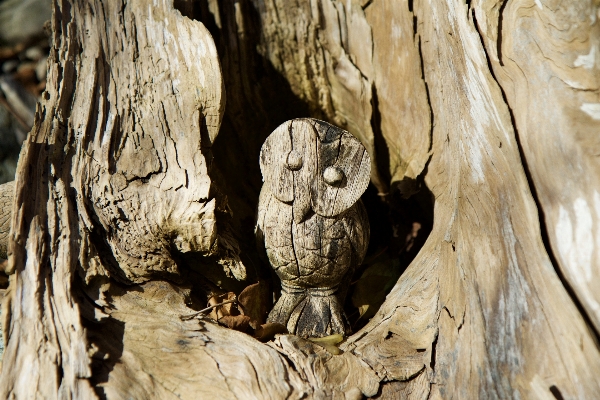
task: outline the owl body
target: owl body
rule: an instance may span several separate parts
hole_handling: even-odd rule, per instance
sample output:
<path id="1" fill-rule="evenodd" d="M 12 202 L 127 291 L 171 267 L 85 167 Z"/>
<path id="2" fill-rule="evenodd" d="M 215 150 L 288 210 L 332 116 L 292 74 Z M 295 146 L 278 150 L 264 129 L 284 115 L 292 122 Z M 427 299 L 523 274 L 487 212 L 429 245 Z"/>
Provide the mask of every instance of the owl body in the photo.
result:
<path id="1" fill-rule="evenodd" d="M 319 337 L 334 334 L 349 334 L 349 329 L 342 306 L 349 279 L 356 266 L 362 262 L 368 244 L 369 228 L 367 216 L 360 197 L 369 181 L 370 160 L 361 143 L 347 132 L 321 121 L 309 119 L 287 121 L 271 134 L 263 146 L 261 153 L 261 166 L 264 182 L 259 201 L 259 209 L 256 230 L 260 245 L 264 247 L 269 261 L 282 283 L 282 295 L 269 315 L 269 321 L 283 323 L 291 333 L 307 337 Z"/>
<path id="2" fill-rule="evenodd" d="M 339 283 L 346 273 L 356 267 L 364 251 L 362 244 L 367 242 L 363 236 L 368 222 L 363 204 L 359 201 L 343 214 L 335 217 L 326 217 L 313 213 L 305 220 L 299 223 L 292 221 L 291 205 L 278 201 L 267 189 L 263 189 L 259 207 L 265 211 L 265 217 L 261 226 L 264 237 L 264 245 L 271 265 L 281 280 L 297 286 L 310 288 L 334 286 Z"/>

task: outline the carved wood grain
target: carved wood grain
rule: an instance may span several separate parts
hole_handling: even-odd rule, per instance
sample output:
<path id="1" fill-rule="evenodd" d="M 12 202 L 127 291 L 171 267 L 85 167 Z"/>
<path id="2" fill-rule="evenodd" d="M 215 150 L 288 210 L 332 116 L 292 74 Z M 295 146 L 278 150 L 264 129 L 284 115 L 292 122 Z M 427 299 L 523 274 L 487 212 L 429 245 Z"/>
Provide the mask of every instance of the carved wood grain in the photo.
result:
<path id="1" fill-rule="evenodd" d="M 282 282 L 282 293 L 267 321 L 287 326 L 289 332 L 304 337 L 322 337 L 336 334 L 345 335 L 351 332 L 343 308 L 347 288 L 354 271 L 364 258 L 369 240 L 369 221 L 360 198 L 369 181 L 370 159 L 361 143 L 347 132 L 322 121 L 311 119 L 296 119 L 287 122 L 273 132 L 266 140 L 261 151 L 261 169 L 265 181 L 259 199 L 256 231 L 259 245 L 263 247 L 271 265 Z M 292 197 L 288 202 L 288 193 L 281 195 L 281 182 L 292 182 Z M 327 180 L 328 169 L 339 174 L 338 180 Z"/>
<path id="2" fill-rule="evenodd" d="M 583 231 L 578 221 L 584 198 L 593 222 L 594 163 L 593 159 L 595 120 L 582 103 L 595 103 L 594 59 L 597 3 L 587 2 L 577 14 L 547 2 L 398 2 L 394 1 L 236 2 L 219 21 L 235 21 L 233 52 L 241 48 L 251 29 L 258 29 L 262 39 L 258 48 L 295 94 L 308 104 L 312 114 L 340 124 L 362 140 L 371 156 L 373 181 L 384 194 L 391 182 L 383 171 L 398 179 L 423 175 L 435 198 L 435 226 L 423 249 L 402 276 L 371 323 L 344 342 L 341 355 L 333 356 L 317 344 L 286 334 L 265 345 L 243 334 L 202 321 L 181 321 L 191 290 L 184 282 L 163 282 L 164 275 L 176 280 L 181 269 L 169 251 L 199 249 L 241 276 L 234 242 L 221 223 L 230 216 L 210 174 L 210 151 L 223 112 L 221 80 L 216 55 L 211 55 L 211 37 L 199 22 L 183 19 L 168 0 L 149 10 L 145 2 L 60 1 L 55 2 L 54 30 L 46 97 L 39 107 L 33 131 L 19 161 L 9 260 L 12 282 L 4 306 L 6 349 L 0 381 L 0 397 L 145 398 L 156 394 L 164 398 L 355 398 L 377 396 L 384 398 L 594 398 L 600 391 L 600 354 L 595 339 L 555 271 L 542 239 L 540 212 L 547 218 L 550 243 L 568 280 L 580 282 L 568 256 L 578 248 L 578 241 L 555 240 L 566 230 L 555 230 L 563 207 L 574 232 Z M 373 87 L 377 88 L 382 134 L 391 153 L 389 166 L 375 142 Z M 593 297 L 584 295 L 589 280 L 574 288 L 590 316 Z M 213 244 L 229 243 L 228 252 L 212 254 Z M 415 123 L 406 123 L 395 107 L 406 110 Z M 233 97 L 253 111 L 258 106 L 237 96 Z M 534 186 L 528 181 L 522 159 L 526 159 Z M 578 166 L 561 175 L 564 162 Z M 582 179 L 586 182 L 568 193 L 569 186 Z M 564 22 L 564 31 L 546 33 Z M 222 6 L 211 0 L 213 12 Z M 545 140 L 545 131 L 557 140 Z"/>

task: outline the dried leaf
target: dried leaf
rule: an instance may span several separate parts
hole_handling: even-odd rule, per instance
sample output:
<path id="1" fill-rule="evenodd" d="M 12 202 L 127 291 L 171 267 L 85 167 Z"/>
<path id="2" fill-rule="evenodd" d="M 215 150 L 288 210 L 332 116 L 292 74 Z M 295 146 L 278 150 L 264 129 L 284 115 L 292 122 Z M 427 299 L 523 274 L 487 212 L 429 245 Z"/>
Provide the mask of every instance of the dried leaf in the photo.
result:
<path id="1" fill-rule="evenodd" d="M 340 334 L 333 334 L 335 335 L 330 335 L 325 337 L 315 338 L 309 338 L 307 339 L 315 343 L 322 344 L 336 345 L 342 342 L 344 337 Z"/>
<path id="2" fill-rule="evenodd" d="M 247 316 L 243 315 L 238 315 L 234 316 L 225 316 L 219 319 L 218 322 L 228 327 L 228 328 L 243 332 L 245 332 L 248 330 L 251 319 Z"/>
<path id="3" fill-rule="evenodd" d="M 238 297 L 238 301 L 243 313 L 259 323 L 257 324 L 262 324 L 265 322 L 267 314 L 271 305 L 269 301 L 270 293 L 268 285 L 263 280 L 248 286 L 242 291 Z"/>
<path id="4" fill-rule="evenodd" d="M 315 343 L 318 345 L 322 347 L 328 352 L 333 355 L 337 355 L 341 354 L 341 351 L 337 346 L 328 344 L 320 343 Z"/>
<path id="5" fill-rule="evenodd" d="M 235 303 L 230 302 L 225 304 L 219 305 L 219 304 L 237 299 L 235 293 L 231 292 L 226 293 L 221 295 L 216 295 L 209 298 L 208 303 L 209 306 L 213 306 L 218 305 L 218 306 L 212 309 L 209 315 L 209 317 L 217 321 L 226 316 L 236 315 L 240 314 Z"/>
<path id="6" fill-rule="evenodd" d="M 255 333 L 255 338 L 261 341 L 265 342 L 273 339 L 276 334 L 288 334 L 287 328 L 283 325 L 278 323 L 267 323 L 263 324 L 256 328 Z"/>
<path id="7" fill-rule="evenodd" d="M 329 352 L 330 354 L 335 355 L 339 355 L 341 352 L 337 346 L 343 339 L 343 335 L 337 334 L 332 335 L 320 338 L 308 338 L 308 340 L 314 343 L 319 345 Z"/>

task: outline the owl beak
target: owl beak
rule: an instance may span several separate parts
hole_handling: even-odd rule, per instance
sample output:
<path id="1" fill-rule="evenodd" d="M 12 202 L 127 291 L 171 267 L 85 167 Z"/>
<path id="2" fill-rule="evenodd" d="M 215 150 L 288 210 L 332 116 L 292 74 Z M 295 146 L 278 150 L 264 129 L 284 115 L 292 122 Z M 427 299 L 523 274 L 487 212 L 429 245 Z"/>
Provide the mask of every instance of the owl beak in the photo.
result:
<path id="1" fill-rule="evenodd" d="M 309 217 L 311 212 L 311 208 L 309 196 L 301 196 L 301 197 L 294 199 L 293 206 L 292 204 L 294 222 L 297 224 L 301 223 Z"/>

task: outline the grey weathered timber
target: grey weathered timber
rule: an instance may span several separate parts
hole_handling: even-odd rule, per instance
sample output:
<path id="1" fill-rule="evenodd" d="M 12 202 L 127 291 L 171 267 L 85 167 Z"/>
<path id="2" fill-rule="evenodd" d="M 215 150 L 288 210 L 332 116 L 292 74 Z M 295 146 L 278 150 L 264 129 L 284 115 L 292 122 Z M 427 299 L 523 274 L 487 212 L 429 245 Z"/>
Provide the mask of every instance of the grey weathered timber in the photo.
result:
<path id="1" fill-rule="evenodd" d="M 6 346 L 0 383 L 0 398 L 170 398 L 192 393 L 194 397 L 225 398 L 220 390 L 229 390 L 217 369 L 200 374 L 183 361 L 180 349 L 198 365 L 208 358 L 201 339 L 190 343 L 193 333 L 202 329 L 197 323 L 179 321 L 179 315 L 192 312 L 169 284 L 160 284 L 162 278 L 182 283 L 180 255 L 185 253 L 216 258 L 214 262 L 232 276 L 243 280 L 245 272 L 236 243 L 227 225 L 227 204 L 211 177 L 211 148 L 219 130 L 224 106 L 224 93 L 218 57 L 211 35 L 200 22 L 183 17 L 168 0 L 150 3 L 143 1 L 113 2 L 60 0 L 53 3 L 52 36 L 46 90 L 37 109 L 34 127 L 23 147 L 17 168 L 14 207 L 9 245 L 8 273 L 12 276 L 2 315 Z M 138 304 L 148 304 L 140 294 L 158 299 L 162 308 L 156 315 L 176 321 L 157 320 L 140 312 L 129 313 Z M 162 370 L 181 368 L 178 378 L 189 372 L 189 385 L 164 381 L 158 372 L 146 373 L 153 362 Z M 164 331 L 173 328 L 184 339 L 164 340 Z M 33 380 L 19 380 L 23 370 L 37 371 Z M 198 379 L 212 383 L 202 385 L 210 394 L 202 395 L 196 387 Z M 132 379 L 142 385 L 131 384 L 129 372 L 146 374 Z M 94 389 L 102 375 L 102 390 Z M 133 287 L 132 297 L 122 298 Z M 167 351 L 147 350 L 172 347 Z"/>
<path id="2" fill-rule="evenodd" d="M 408 2 L 394 0 L 208 1 L 207 30 L 175 9 L 172 1 L 55 0 L 47 87 L 17 168 L 8 271 L 12 274 L 2 313 L 6 349 L 0 381 L 0 398 L 199 399 L 448 399 L 595 399 L 600 391 L 600 355 L 592 312 L 599 292 L 590 290 L 598 280 L 599 221 L 595 198 L 599 187 L 597 137 L 599 2 L 547 0 Z M 257 161 L 262 143 L 281 121 L 308 115 L 336 124 L 359 138 L 371 156 L 371 181 L 390 204 L 398 205 L 393 190 L 415 183 L 427 186 L 435 200 L 433 227 L 424 245 L 367 325 L 339 345 L 339 356 L 296 335 L 280 335 L 266 345 L 246 334 L 202 320 L 179 318 L 194 312 L 184 250 L 204 263 L 222 263 L 231 274 L 242 277 L 244 269 L 236 255 L 249 256 L 254 214 L 261 186 Z M 239 250 L 231 238 L 229 206 L 243 228 Z M 574 291 L 569 293 L 554 268 L 560 268 Z M 312 202 L 298 202 L 296 210 L 315 210 Z M 326 179 L 336 183 L 340 174 L 331 169 Z M 300 157 L 290 157 L 288 164 L 297 169 Z"/>
<path id="3" fill-rule="evenodd" d="M 0 258 L 7 258 L 8 238 L 10 231 L 12 205 L 14 197 L 15 182 L 13 181 L 0 185 Z"/>
<path id="4" fill-rule="evenodd" d="M 320 337 L 336 334 L 350 334 L 350 329 L 342 308 L 349 280 L 355 268 L 364 258 L 369 238 L 369 224 L 364 206 L 360 200 L 369 182 L 370 158 L 362 144 L 348 132 L 317 119 L 296 119 L 280 125 L 267 139 L 262 147 L 260 161 L 264 182 L 260 197 L 256 231 L 260 244 L 264 245 L 269 261 L 282 282 L 281 296 L 269 316 L 268 320 L 286 325 L 289 332 L 305 337 Z"/>

